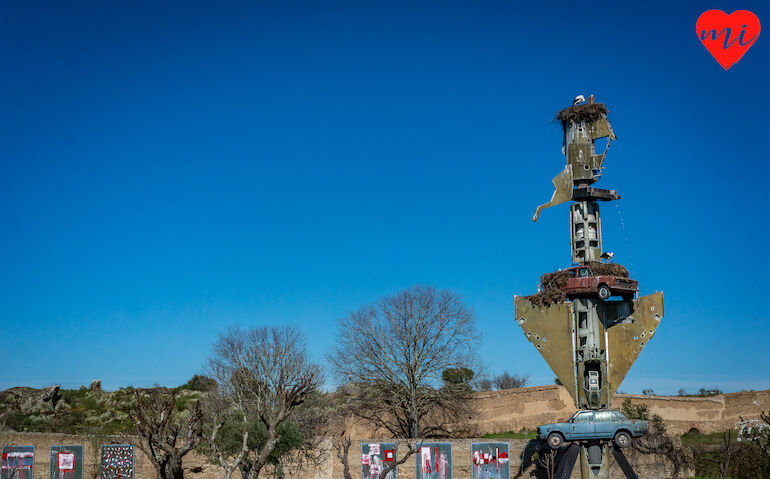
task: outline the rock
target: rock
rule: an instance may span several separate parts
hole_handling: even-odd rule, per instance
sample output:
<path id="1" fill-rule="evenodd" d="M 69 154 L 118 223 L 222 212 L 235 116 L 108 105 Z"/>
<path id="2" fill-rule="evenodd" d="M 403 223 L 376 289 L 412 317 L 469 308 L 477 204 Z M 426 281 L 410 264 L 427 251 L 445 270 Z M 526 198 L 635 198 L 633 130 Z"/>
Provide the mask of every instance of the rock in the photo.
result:
<path id="1" fill-rule="evenodd" d="M 101 380 L 96 379 L 98 380 L 93 380 L 91 384 L 90 385 L 90 391 L 93 393 L 98 393 L 102 392 L 101 381 Z"/>
<path id="2" fill-rule="evenodd" d="M 62 398 L 62 396 L 60 393 L 60 385 L 55 385 L 44 388 L 41 390 L 43 403 L 50 403 L 51 409 L 55 410 L 57 406 Z"/>
<path id="3" fill-rule="evenodd" d="M 20 411 L 26 413 L 50 410 L 55 410 L 63 405 L 62 397 L 59 384 L 40 389 L 22 387 L 12 388 L 5 391 L 13 396 L 13 402 Z"/>

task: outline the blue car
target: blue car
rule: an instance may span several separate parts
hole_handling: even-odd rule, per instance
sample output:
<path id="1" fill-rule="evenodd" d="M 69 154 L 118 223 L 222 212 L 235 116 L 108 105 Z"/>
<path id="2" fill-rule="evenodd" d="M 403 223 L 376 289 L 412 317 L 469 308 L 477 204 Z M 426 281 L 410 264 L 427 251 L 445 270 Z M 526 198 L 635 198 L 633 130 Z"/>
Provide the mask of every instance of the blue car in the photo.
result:
<path id="1" fill-rule="evenodd" d="M 627 447 L 630 443 L 632 438 L 640 437 L 648 433 L 648 422 L 644 420 L 630 420 L 617 410 L 581 410 L 576 413 L 566 422 L 543 425 L 537 428 L 537 438 L 546 440 L 549 447 L 553 449 L 559 449 L 565 441 L 594 440 L 601 440 L 612 439 L 617 446 L 621 448 Z"/>

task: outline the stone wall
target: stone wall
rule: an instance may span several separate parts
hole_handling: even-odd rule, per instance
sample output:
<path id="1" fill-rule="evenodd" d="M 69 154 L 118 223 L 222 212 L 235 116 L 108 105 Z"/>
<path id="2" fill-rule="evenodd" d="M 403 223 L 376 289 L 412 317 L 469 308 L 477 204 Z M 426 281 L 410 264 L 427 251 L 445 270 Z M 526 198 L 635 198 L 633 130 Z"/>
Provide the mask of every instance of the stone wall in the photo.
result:
<path id="1" fill-rule="evenodd" d="M 97 471 L 98 455 L 94 455 L 95 449 L 86 437 L 73 435 L 34 433 L 17 433 L 13 439 L 14 443 L 35 446 L 35 460 L 34 479 L 50 479 L 49 453 L 51 445 L 84 445 L 84 479 L 93 479 Z M 529 441 L 510 439 L 463 439 L 459 440 L 438 440 L 452 443 L 453 471 L 453 479 L 471 479 L 471 443 L 476 442 L 507 442 L 509 446 L 511 477 L 514 477 L 521 467 L 521 456 Z M 210 463 L 203 457 L 193 452 L 186 456 L 184 461 L 185 479 L 218 479 L 223 477 L 222 469 Z M 286 474 L 287 479 L 339 479 L 343 477 L 342 465 L 333 452 L 329 450 L 324 463 L 318 470 L 307 470 L 299 472 L 290 472 Z M 664 464 L 646 456 L 642 456 L 629 452 L 628 456 L 641 478 L 650 479 L 662 479 L 670 476 Z M 155 471 L 149 459 L 137 448 L 135 452 L 135 479 L 154 479 Z M 357 440 L 353 442 L 349 452 L 350 471 L 353 479 L 361 478 L 361 444 L 368 441 Z M 412 456 L 398 468 L 398 479 L 415 479 L 416 456 Z M 612 471 L 613 477 L 624 477 L 613 461 Z M 576 465 L 571 478 L 579 479 L 579 465 Z M 407 447 L 403 444 L 398 449 L 398 457 L 402 457 Z M 242 479 L 237 470 L 232 479 Z M 274 477 L 267 470 L 262 477 Z M 521 476 L 529 477 L 530 468 Z"/>
<path id="2" fill-rule="evenodd" d="M 520 470 L 522 454 L 529 441 L 512 439 L 463 439 L 459 440 L 435 440 L 439 442 L 452 442 L 453 474 L 453 479 L 471 479 L 471 443 L 476 442 L 505 442 L 509 443 L 510 465 L 510 477 L 514 478 Z M 626 454 L 640 478 L 649 479 L 662 479 L 670 477 L 670 471 L 664 463 L 647 456 L 636 454 L 631 451 Z M 351 447 L 349 456 L 350 460 L 350 471 L 353 478 L 357 479 L 361 477 L 361 443 L 366 441 L 356 441 Z M 398 468 L 398 479 L 416 479 L 416 458 L 413 456 Z M 343 478 L 342 467 L 340 461 L 335 461 L 329 478 Z M 611 477 L 625 477 L 612 458 L 611 463 Z M 578 460 L 570 479 L 580 479 L 580 468 Z M 531 465 L 522 473 L 520 477 L 528 478 L 532 469 Z M 406 446 L 402 445 L 398 450 L 398 457 L 406 452 Z"/>
<path id="3" fill-rule="evenodd" d="M 652 412 L 662 415 L 671 433 L 681 434 L 695 428 L 704 433 L 719 432 L 733 426 L 740 418 L 757 418 L 760 411 L 770 411 L 770 390 L 733 393 L 706 398 L 616 395 L 612 407 L 619 408 L 624 399 L 629 398 L 632 402 L 647 404 Z M 539 425 L 563 420 L 575 411 L 571 399 L 564 388 L 557 386 L 534 387 L 479 393 L 476 397 L 474 424 L 478 435 L 534 428 Z M 98 451 L 87 437 L 61 434 L 15 433 L 11 441 L 16 444 L 28 444 L 36 446 L 35 467 L 35 479 L 46 479 L 50 477 L 49 452 L 52 445 L 84 445 L 85 479 L 93 479 L 99 459 Z M 194 452 L 184 458 L 185 477 L 189 479 L 216 479 L 222 477 L 221 469 Z M 470 445 L 475 439 L 453 440 L 454 479 L 470 479 Z M 350 464 L 354 479 L 360 476 L 360 444 L 365 439 L 387 439 L 380 434 L 376 435 L 363 423 L 351 428 L 355 440 L 350 452 Z M 330 453 L 320 470 L 287 475 L 287 479 L 338 479 L 342 477 L 342 467 L 334 454 Z M 634 463 L 642 478 L 656 478 L 665 476 L 663 465 L 650 462 L 650 458 L 633 456 L 629 458 Z M 135 448 L 135 479 L 149 479 L 155 476 L 152 464 L 140 450 Z M 499 440 L 510 443 L 511 471 L 518 470 L 521 453 L 528 442 L 523 440 Z M 411 457 L 399 470 L 399 479 L 414 479 L 415 461 Z M 234 479 L 240 479 L 240 475 L 236 472 Z M 618 470 L 616 477 L 623 477 Z"/>
<path id="4" fill-rule="evenodd" d="M 634 403 L 648 404 L 651 412 L 660 415 L 666 423 L 671 433 L 682 435 L 694 427 L 703 433 L 721 432 L 735 425 L 741 418 L 758 418 L 760 411 L 770 411 L 770 390 L 762 391 L 745 391 L 709 397 L 679 397 L 618 394 L 613 398 L 612 407 L 620 410 L 622 402 L 628 398 Z M 477 405 L 473 408 L 478 412 L 473 421 L 479 435 L 524 429 L 534 429 L 537 425 L 563 420 L 575 412 L 572 400 L 564 387 L 553 385 L 477 393 L 476 397 Z"/>
<path id="5" fill-rule="evenodd" d="M 720 432 L 733 427 L 741 419 L 757 418 L 761 411 L 770 411 L 770 390 L 763 391 L 745 391 L 720 395 L 711 397 L 675 397 L 628 395 L 615 395 L 612 406 L 619 408 L 624 398 L 629 398 L 634 403 L 643 403 L 648 405 L 652 413 L 659 414 L 665 421 L 670 432 L 678 434 L 683 434 L 694 428 L 703 433 L 709 433 Z"/>
<path id="6" fill-rule="evenodd" d="M 770 411 L 770 390 L 760 391 L 746 391 L 709 397 L 679 397 L 618 394 L 613 398 L 612 407 L 619 410 L 623 401 L 628 398 L 634 403 L 648 404 L 651 412 L 661 415 L 672 434 L 682 435 L 694 427 L 703 433 L 721 432 L 735 425 L 739 418 L 758 418 L 760 411 Z M 553 385 L 476 393 L 475 415 L 471 421 L 477 435 L 481 435 L 526 429 L 532 430 L 540 424 L 562 421 L 575 412 L 572 400 L 564 387 Z M 380 438 L 374 432 L 361 423 L 352 428 L 355 438 Z"/>
<path id="7" fill-rule="evenodd" d="M 92 442 L 87 436 L 49 433 L 11 433 L 3 439 L 10 443 L 21 445 L 35 445 L 34 479 L 50 479 L 50 447 L 56 445 L 84 445 L 84 479 L 92 479 L 98 476 L 98 468 L 100 461 L 100 444 Z M 216 479 L 222 477 L 221 468 L 208 463 L 205 458 L 195 454 L 186 456 L 184 462 L 186 477 L 193 479 Z M 135 446 L 135 479 L 150 479 L 156 476 L 154 467 L 149 459 Z M 117 443 L 125 444 L 135 443 L 134 438 L 121 438 Z"/>

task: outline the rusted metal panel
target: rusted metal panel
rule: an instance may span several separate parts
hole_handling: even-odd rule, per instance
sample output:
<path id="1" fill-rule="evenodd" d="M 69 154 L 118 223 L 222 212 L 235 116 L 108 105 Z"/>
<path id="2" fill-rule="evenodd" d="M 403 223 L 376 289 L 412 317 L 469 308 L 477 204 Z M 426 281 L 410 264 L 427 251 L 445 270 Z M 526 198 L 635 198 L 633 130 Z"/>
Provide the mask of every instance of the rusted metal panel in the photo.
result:
<path id="1" fill-rule="evenodd" d="M 602 115 L 600 118 L 592 122 L 588 123 L 587 128 L 588 132 L 588 136 L 592 141 L 600 138 L 609 137 L 612 141 L 617 139 L 606 115 Z"/>
<path id="2" fill-rule="evenodd" d="M 576 374 L 574 346 L 574 325 L 572 304 L 568 302 L 554 304 L 549 307 L 540 307 L 533 305 L 529 299 L 518 296 L 514 299 L 516 320 L 527 338 L 536 348 L 547 362 L 553 371 L 572 397 L 576 400 L 575 374 Z"/>
<path id="3" fill-rule="evenodd" d="M 608 328 L 608 343 L 610 394 L 612 396 L 625 377 L 630 368 L 646 345 L 652 338 L 664 314 L 663 305 L 663 292 L 658 292 L 635 300 L 630 321 L 617 324 Z"/>
<path id="4" fill-rule="evenodd" d="M 573 184 L 572 169 L 571 165 L 567 165 L 563 171 L 552 180 L 555 190 L 550 201 L 537 207 L 536 211 L 533 217 L 533 221 L 537 221 L 541 211 L 546 208 L 560 204 L 570 200 L 572 197 Z"/>

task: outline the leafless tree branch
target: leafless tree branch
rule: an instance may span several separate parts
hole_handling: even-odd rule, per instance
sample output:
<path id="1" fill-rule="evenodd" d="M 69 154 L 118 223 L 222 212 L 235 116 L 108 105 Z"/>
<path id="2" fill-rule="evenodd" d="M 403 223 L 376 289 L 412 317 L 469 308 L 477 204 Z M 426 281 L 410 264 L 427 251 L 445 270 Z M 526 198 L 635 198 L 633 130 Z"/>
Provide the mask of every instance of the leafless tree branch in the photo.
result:
<path id="1" fill-rule="evenodd" d="M 444 385 L 440 376 L 444 370 L 455 368 L 473 368 L 477 366 L 476 353 L 477 338 L 472 312 L 464 306 L 459 296 L 451 291 L 438 291 L 431 287 L 416 286 L 357 311 L 340 321 L 337 344 L 329 359 L 338 378 L 352 386 L 356 400 L 351 403 L 351 412 L 358 418 L 395 437 L 406 438 L 445 436 L 457 433 L 458 424 L 468 417 L 467 401 L 472 391 L 469 385 Z"/>

